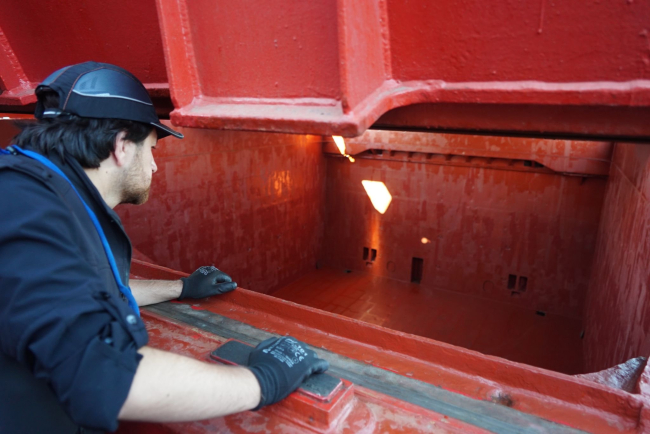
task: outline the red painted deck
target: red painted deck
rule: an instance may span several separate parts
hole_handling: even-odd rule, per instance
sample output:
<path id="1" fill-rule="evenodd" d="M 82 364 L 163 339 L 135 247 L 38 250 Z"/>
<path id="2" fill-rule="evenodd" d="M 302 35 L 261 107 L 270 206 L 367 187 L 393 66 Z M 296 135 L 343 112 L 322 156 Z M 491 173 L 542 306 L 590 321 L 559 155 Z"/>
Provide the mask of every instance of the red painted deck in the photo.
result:
<path id="1" fill-rule="evenodd" d="M 388 328 L 429 338 L 511 360 L 569 374 L 582 373 L 582 341 L 580 337 L 582 325 L 580 320 L 549 314 L 540 317 L 535 311 L 496 301 L 395 280 L 357 271 L 349 272 L 328 268 L 314 271 L 271 294 L 276 297 Z"/>

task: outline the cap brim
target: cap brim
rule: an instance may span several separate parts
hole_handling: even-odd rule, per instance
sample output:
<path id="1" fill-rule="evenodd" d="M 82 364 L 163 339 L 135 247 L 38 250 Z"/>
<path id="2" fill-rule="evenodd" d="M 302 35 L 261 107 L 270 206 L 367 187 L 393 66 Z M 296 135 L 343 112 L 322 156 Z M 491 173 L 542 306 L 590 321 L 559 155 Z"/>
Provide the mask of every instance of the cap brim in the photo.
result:
<path id="1" fill-rule="evenodd" d="M 151 126 L 152 125 L 157 128 L 158 135 L 158 139 L 161 139 L 171 135 L 177 138 L 182 139 L 184 138 L 184 135 L 160 123 L 155 122 L 151 122 Z"/>

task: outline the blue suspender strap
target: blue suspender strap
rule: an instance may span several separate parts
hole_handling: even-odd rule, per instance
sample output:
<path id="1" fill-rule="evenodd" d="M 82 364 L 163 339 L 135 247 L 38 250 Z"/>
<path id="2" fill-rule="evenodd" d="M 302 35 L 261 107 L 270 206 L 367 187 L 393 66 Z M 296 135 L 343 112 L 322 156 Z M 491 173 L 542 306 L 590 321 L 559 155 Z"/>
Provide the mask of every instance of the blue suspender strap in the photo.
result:
<path id="1" fill-rule="evenodd" d="M 119 289 L 127 299 L 129 305 L 139 316 L 140 314 L 137 303 L 129 287 L 125 286 L 122 282 L 120 277 L 114 257 L 103 230 L 95 214 L 86 203 L 67 176 L 55 165 L 45 157 L 37 153 L 22 149 L 13 144 L 12 148 L 18 152 L 41 163 L 59 175 L 68 182 L 84 206 L 100 238 L 114 277 Z M 2 153 L 8 153 L 10 152 L 2 150 Z"/>

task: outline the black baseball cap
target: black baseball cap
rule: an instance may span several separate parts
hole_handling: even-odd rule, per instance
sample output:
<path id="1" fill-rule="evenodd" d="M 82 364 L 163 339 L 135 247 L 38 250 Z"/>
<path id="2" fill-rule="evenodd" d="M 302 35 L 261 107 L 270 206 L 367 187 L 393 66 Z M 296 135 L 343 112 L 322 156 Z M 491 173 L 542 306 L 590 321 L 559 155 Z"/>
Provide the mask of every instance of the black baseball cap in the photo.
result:
<path id="1" fill-rule="evenodd" d="M 178 138 L 184 138 L 182 134 L 160 123 L 151 99 L 143 84 L 131 73 L 120 67 L 110 64 L 94 62 L 84 62 L 57 70 L 36 87 L 35 93 L 38 99 L 35 114 L 36 119 L 50 118 L 68 114 L 72 114 L 82 117 L 130 120 L 152 125 L 157 129 L 159 139 L 172 135 Z M 57 92 L 59 96 L 59 107 L 45 109 L 40 95 L 46 90 L 51 90 Z"/>

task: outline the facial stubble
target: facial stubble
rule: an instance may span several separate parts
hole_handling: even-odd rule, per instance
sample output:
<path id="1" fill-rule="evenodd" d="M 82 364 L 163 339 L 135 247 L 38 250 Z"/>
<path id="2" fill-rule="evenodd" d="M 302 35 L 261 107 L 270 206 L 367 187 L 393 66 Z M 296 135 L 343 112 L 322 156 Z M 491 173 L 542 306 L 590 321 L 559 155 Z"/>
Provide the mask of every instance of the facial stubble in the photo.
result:
<path id="1" fill-rule="evenodd" d="M 145 171 L 142 166 L 142 150 L 139 148 L 134 158 L 133 163 L 124 175 L 122 183 L 122 204 L 130 204 L 139 205 L 143 204 L 148 200 L 151 182 L 151 178 L 147 178 Z"/>

